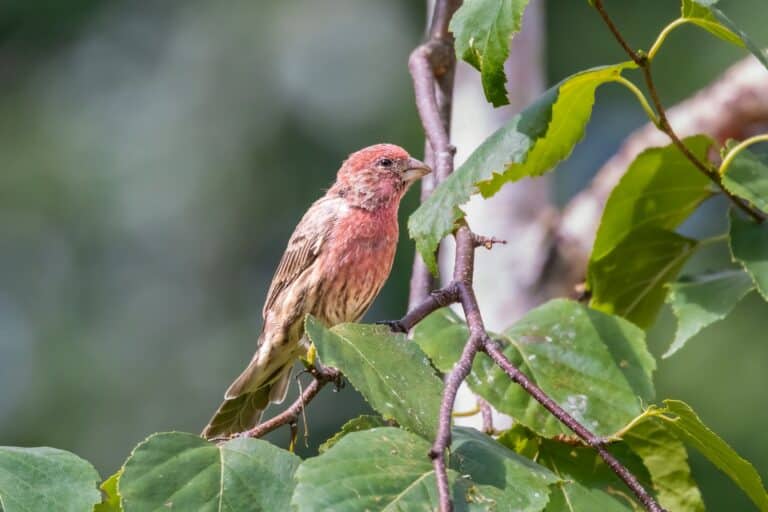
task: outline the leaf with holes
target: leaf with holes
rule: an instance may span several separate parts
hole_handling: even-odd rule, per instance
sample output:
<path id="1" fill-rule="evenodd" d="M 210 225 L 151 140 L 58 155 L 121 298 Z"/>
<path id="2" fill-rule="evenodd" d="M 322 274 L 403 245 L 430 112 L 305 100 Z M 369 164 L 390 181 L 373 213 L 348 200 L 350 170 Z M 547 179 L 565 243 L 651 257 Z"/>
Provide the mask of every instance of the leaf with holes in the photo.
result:
<path id="1" fill-rule="evenodd" d="M 573 75 L 547 91 L 537 101 L 484 141 L 456 171 L 448 177 L 410 217 L 408 223 L 410 236 L 416 241 L 417 249 L 432 272 L 437 273 L 435 251 L 441 239 L 453 230 L 456 222 L 465 216 L 459 207 L 468 201 L 471 195 L 480 192 L 486 197 L 494 195 L 503 184 L 529 176 L 538 176 L 544 174 L 569 155 L 578 141 L 582 138 L 591 114 L 597 87 L 607 82 L 615 81 L 625 69 L 636 67 L 632 62 L 597 68 Z"/>
<path id="2" fill-rule="evenodd" d="M 193 434 L 173 432 L 154 434 L 135 448 L 123 467 L 123 472 L 118 481 L 118 489 L 124 510 L 128 512 L 164 509 L 226 512 L 288 510 L 295 483 L 293 477 L 300 462 L 298 457 L 265 441 L 254 439 L 236 439 L 217 446 Z"/>
<path id="3" fill-rule="evenodd" d="M 561 406 L 589 428 L 601 435 L 612 434 L 640 413 L 640 400 L 650 401 L 654 393 L 651 376 L 656 363 L 647 350 L 643 331 L 625 320 L 592 310 L 572 301 L 554 300 L 531 311 L 501 336 L 503 352 L 512 362 Z M 515 383 L 484 354 L 479 354 L 467 380 L 469 387 L 500 411 L 510 415 L 517 421 L 546 437 L 572 433 Z M 414 331 L 414 339 L 432 359 L 434 364 L 442 371 L 448 371 L 458 359 L 467 338 L 466 325 L 448 310 L 439 310 L 418 324 Z"/>
<path id="4" fill-rule="evenodd" d="M 457 56 L 467 62 L 481 72 L 481 80 L 487 99 L 495 106 L 509 104 L 505 87 L 506 81 L 504 70 L 504 64 L 509 55 L 509 44 L 512 37 L 520 30 L 522 19 L 528 0 L 467 0 L 454 14 L 450 23 L 450 30 L 454 35 Z"/>
<path id="5" fill-rule="evenodd" d="M 736 305 L 754 286 L 748 275 L 741 271 L 726 271 L 720 273 L 704 276 L 698 276 L 692 281 L 680 282 L 669 285 L 669 292 L 666 299 L 678 320 L 678 325 L 673 343 L 662 357 L 669 357 L 683 347 L 686 342 L 704 328 L 726 317 Z"/>
<path id="6" fill-rule="evenodd" d="M 436 431 L 443 385 L 435 373 L 427 358 L 415 344 L 409 342 L 404 335 L 392 333 L 388 327 L 382 325 L 340 324 L 329 330 L 310 315 L 306 322 L 306 332 L 316 347 L 322 364 L 340 369 L 349 381 L 385 419 L 393 419 L 406 428 L 430 439 L 434 437 Z"/>

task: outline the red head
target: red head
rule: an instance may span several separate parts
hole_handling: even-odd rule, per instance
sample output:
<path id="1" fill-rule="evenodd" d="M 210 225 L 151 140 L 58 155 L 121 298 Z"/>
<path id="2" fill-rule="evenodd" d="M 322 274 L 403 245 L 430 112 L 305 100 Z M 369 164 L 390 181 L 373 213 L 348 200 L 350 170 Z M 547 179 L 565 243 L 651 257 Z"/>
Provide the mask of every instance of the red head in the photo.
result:
<path id="1" fill-rule="evenodd" d="M 371 210 L 398 203 L 411 184 L 431 171 L 427 165 L 420 161 L 411 157 L 405 150 L 398 146 L 390 144 L 377 144 L 358 151 L 350 155 L 338 172 L 336 182 L 330 191 L 348 198 L 351 205 Z"/>

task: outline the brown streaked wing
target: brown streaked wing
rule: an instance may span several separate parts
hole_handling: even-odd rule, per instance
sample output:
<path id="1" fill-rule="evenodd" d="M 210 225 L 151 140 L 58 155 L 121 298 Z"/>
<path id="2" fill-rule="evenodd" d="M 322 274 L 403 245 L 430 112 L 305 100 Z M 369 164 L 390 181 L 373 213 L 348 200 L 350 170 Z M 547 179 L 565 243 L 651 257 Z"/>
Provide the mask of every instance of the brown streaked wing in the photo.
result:
<path id="1" fill-rule="evenodd" d="M 335 198 L 323 197 L 314 203 L 305 214 L 297 226 L 288 242 L 286 249 L 276 271 L 269 289 L 263 310 L 263 315 L 265 319 L 269 310 L 274 306 L 280 295 L 303 272 L 316 260 L 337 219 L 341 198 Z"/>

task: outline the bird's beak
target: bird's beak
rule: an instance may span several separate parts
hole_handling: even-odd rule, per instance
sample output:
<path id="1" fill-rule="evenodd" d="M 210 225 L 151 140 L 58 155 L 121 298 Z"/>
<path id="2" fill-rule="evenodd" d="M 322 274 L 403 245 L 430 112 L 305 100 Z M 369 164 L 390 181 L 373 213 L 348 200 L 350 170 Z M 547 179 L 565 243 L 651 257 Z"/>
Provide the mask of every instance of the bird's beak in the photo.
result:
<path id="1" fill-rule="evenodd" d="M 407 183 L 411 183 L 432 172 L 431 168 L 424 163 L 414 158 L 410 158 L 408 164 L 408 168 L 404 171 L 403 176 L 403 180 Z"/>

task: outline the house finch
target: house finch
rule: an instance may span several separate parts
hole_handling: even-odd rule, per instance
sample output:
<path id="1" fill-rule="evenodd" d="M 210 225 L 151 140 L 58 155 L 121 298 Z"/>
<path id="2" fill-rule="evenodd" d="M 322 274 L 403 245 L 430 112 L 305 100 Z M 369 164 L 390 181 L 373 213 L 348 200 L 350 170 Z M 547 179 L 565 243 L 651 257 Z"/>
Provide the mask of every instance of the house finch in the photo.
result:
<path id="1" fill-rule="evenodd" d="M 227 436 L 244 431 L 256 424 L 269 403 L 280 403 L 286 395 L 292 367 L 297 358 L 306 355 L 307 345 L 303 340 L 305 315 L 311 314 L 329 327 L 342 322 L 354 322 L 361 318 L 379 292 L 390 272 L 398 239 L 398 208 L 402 197 L 412 183 L 431 171 L 425 164 L 413 158 L 402 148 L 387 143 L 365 148 L 349 156 L 338 171 L 336 181 L 323 197 L 316 201 L 304 215 L 290 239 L 271 283 L 263 310 L 263 325 L 256 352 L 248 366 L 225 393 L 225 399 L 201 435 L 208 439 Z"/>

